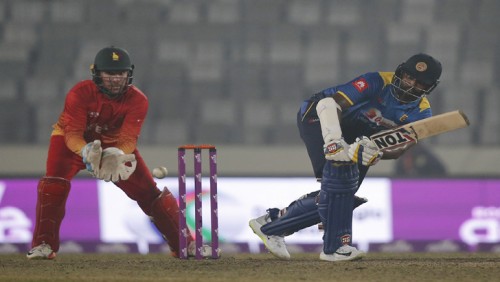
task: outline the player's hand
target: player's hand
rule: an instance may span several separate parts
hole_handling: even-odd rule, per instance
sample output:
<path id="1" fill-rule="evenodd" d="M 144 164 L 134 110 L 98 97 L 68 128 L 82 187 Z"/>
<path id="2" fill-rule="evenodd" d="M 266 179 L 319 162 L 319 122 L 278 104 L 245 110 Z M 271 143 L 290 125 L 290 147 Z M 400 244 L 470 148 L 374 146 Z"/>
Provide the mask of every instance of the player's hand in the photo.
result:
<path id="1" fill-rule="evenodd" d="M 89 143 L 83 147 L 81 154 L 83 163 L 86 165 L 86 169 L 94 176 L 100 175 L 99 174 L 99 168 L 101 161 L 102 149 L 100 140 L 93 140 L 95 141 Z"/>
<path id="2" fill-rule="evenodd" d="M 115 147 L 111 147 L 104 150 L 102 155 L 101 166 L 98 178 L 108 182 L 110 181 L 114 182 L 118 182 L 120 180 L 127 180 L 130 176 L 135 170 L 137 162 L 134 154 L 126 154 L 121 150 Z"/>
<path id="3" fill-rule="evenodd" d="M 352 161 L 348 154 L 349 149 L 349 145 L 345 142 L 343 138 L 340 139 L 336 139 L 329 142 L 325 143 L 324 148 L 325 157 L 326 159 L 331 161 L 336 164 L 345 165 L 349 165 L 354 163 Z"/>
<path id="4" fill-rule="evenodd" d="M 355 142 L 351 144 L 349 149 L 348 154 L 350 158 L 353 162 L 360 163 L 365 166 L 370 166 L 374 165 L 382 158 L 383 154 L 378 148 L 375 143 L 365 136 L 360 137 L 362 138 L 357 138 Z"/>

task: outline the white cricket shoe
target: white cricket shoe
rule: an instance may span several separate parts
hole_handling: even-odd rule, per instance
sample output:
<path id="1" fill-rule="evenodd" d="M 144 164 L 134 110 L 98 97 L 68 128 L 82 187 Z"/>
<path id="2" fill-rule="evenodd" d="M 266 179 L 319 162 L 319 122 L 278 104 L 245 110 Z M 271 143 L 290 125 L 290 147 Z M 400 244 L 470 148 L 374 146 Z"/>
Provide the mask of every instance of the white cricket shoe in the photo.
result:
<path id="1" fill-rule="evenodd" d="M 320 260 L 336 262 L 339 261 L 347 261 L 358 260 L 362 258 L 365 254 L 364 252 L 359 250 L 354 247 L 347 245 L 345 245 L 338 248 L 336 252 L 332 254 L 326 254 L 322 251 L 320 255 Z"/>
<path id="2" fill-rule="evenodd" d="M 56 257 L 56 253 L 51 249 L 50 245 L 46 244 L 47 243 L 43 243 L 33 248 L 28 252 L 26 256 L 28 259 L 43 260 L 43 259 L 50 260 L 54 259 Z"/>
<path id="3" fill-rule="evenodd" d="M 211 258 L 212 256 L 212 247 L 208 245 L 202 245 L 201 252 L 202 257 L 205 258 Z M 193 241 L 189 243 L 187 250 L 188 257 L 195 257 L 196 255 L 196 245 L 195 241 Z M 218 258 L 219 257 L 220 257 L 221 252 L 219 248 L 217 251 Z"/>
<path id="4" fill-rule="evenodd" d="M 269 216 L 267 214 L 260 217 L 253 219 L 249 221 L 249 226 L 257 236 L 261 239 L 268 250 L 275 256 L 281 259 L 289 260 L 291 257 L 288 251 L 284 240 L 284 236 L 268 235 L 264 234 L 261 230 L 261 227 L 268 222 L 270 222 Z"/>

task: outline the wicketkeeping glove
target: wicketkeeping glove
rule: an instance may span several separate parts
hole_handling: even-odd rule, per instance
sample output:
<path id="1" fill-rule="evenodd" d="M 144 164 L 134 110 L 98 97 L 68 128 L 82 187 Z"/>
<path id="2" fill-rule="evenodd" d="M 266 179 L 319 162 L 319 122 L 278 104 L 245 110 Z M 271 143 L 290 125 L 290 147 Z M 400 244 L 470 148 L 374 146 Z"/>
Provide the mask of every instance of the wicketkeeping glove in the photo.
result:
<path id="1" fill-rule="evenodd" d="M 332 140 L 324 145 L 324 149 L 325 157 L 327 160 L 331 160 L 333 163 L 343 165 L 349 165 L 354 163 L 352 161 L 348 154 L 349 149 L 349 145 L 345 142 L 343 138 L 340 139 L 338 139 Z"/>
<path id="2" fill-rule="evenodd" d="M 100 167 L 102 151 L 101 144 L 100 140 L 93 140 L 95 141 L 89 143 L 83 147 L 81 154 L 83 163 L 86 165 L 86 169 L 94 176 L 100 175 L 99 174 L 99 167 Z"/>
<path id="3" fill-rule="evenodd" d="M 100 170 L 98 178 L 108 182 L 110 181 L 114 182 L 118 182 L 120 180 L 127 180 L 134 171 L 135 171 L 137 162 L 134 154 L 126 154 L 121 150 L 115 147 L 107 148 L 103 151 Z M 128 167 L 127 163 L 132 164 Z"/>
<path id="4" fill-rule="evenodd" d="M 365 136 L 360 137 L 362 138 L 357 138 L 355 142 L 351 144 L 348 153 L 349 156 L 352 161 L 357 163 L 361 162 L 362 165 L 366 166 L 370 166 L 374 165 L 381 159 L 383 154 L 378 148 L 375 143 Z"/>

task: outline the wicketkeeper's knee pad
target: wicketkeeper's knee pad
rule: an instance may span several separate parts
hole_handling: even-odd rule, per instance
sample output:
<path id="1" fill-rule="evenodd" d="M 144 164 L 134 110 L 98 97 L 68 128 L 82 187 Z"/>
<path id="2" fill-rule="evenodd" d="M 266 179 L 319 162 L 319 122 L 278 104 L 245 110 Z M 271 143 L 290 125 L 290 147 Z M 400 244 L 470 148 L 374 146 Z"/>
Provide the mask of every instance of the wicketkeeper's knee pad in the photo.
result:
<path id="1" fill-rule="evenodd" d="M 69 181 L 63 178 L 55 177 L 44 177 L 38 182 L 37 193 L 37 197 L 36 216 L 35 229 L 33 234 L 32 247 L 38 246 L 44 242 L 50 245 L 53 251 L 57 252 L 59 249 L 59 235 L 60 225 L 65 215 L 65 206 L 71 185 Z"/>
<path id="2" fill-rule="evenodd" d="M 165 187 L 163 191 L 153 202 L 151 208 L 151 218 L 156 227 L 161 233 L 168 244 L 175 257 L 178 257 L 179 253 L 179 208 L 176 199 L 169 190 Z M 188 243 L 194 240 L 188 230 Z"/>

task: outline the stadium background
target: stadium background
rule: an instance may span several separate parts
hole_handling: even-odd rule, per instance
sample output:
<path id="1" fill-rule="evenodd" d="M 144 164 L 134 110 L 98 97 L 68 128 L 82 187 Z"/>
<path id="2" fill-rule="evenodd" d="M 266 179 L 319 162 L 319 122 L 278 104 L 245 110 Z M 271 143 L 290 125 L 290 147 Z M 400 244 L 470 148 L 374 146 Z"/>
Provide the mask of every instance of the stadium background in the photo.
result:
<path id="1" fill-rule="evenodd" d="M 135 82 L 149 97 L 151 105 L 139 146 L 150 167 L 166 165 L 174 177 L 176 172 L 176 146 L 186 143 L 213 143 L 219 148 L 219 175 L 231 177 L 310 177 L 310 170 L 305 151 L 295 129 L 295 114 L 301 100 L 326 87 L 341 83 L 366 71 L 393 71 L 398 64 L 415 52 L 426 51 L 442 61 L 444 70 L 440 85 L 429 98 L 435 113 L 462 108 L 470 118 L 472 127 L 422 142 L 426 149 L 443 163 L 447 172 L 435 176 L 428 170 L 410 177 L 417 188 L 426 178 L 474 180 L 468 195 L 478 201 L 474 205 L 487 207 L 489 212 L 480 215 L 492 220 L 492 230 L 500 230 L 500 202 L 490 190 L 500 189 L 495 180 L 499 177 L 500 143 L 500 101 L 498 75 L 500 59 L 499 32 L 500 2 L 493 0 L 379 0 L 375 1 L 277 0 L 211 0 L 207 1 L 141 0 L 72 1 L 2 0 L 0 4 L 0 157 L 0 175 L 6 193 L 16 188 L 9 181 L 13 179 L 38 179 L 44 172 L 46 149 L 52 124 L 60 113 L 66 91 L 78 80 L 89 78 L 89 66 L 96 52 L 104 46 L 113 44 L 128 49 L 135 65 Z M 398 172 L 396 161 L 384 161 L 370 170 L 370 176 L 396 179 L 410 176 Z M 441 196 L 446 207 L 461 203 L 453 189 Z M 12 234 L 12 229 L 5 228 L 10 218 L 3 212 L 3 235 Z M 80 173 L 83 183 L 89 180 L 85 173 Z M 421 194 L 424 203 L 431 194 Z M 4 200 L 0 207 L 5 212 L 7 207 Z M 262 201 L 261 194 L 251 201 Z"/>

